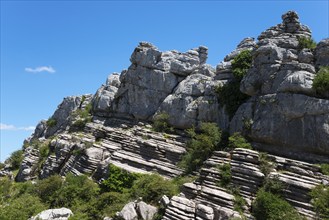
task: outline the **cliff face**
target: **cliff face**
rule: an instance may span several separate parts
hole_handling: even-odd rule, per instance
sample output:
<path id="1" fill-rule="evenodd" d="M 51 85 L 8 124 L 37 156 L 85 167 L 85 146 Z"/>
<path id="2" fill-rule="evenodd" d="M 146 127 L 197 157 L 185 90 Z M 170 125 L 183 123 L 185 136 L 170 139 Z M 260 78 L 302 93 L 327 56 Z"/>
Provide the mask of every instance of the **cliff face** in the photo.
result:
<path id="1" fill-rule="evenodd" d="M 176 165 L 186 152 L 187 137 L 181 129 L 199 127 L 202 122 L 214 122 L 222 129 L 232 133 L 239 132 L 251 139 L 253 147 L 274 154 L 269 156 L 275 165 L 269 175 L 270 178 L 277 178 L 288 185 L 286 199 L 294 205 L 300 213 L 310 218 L 315 216 L 307 193 L 317 185 L 324 183 L 328 184 L 328 177 L 321 174 L 318 167 L 312 164 L 286 158 L 302 159 L 311 162 L 329 162 L 329 96 L 325 95 L 320 98 L 312 86 L 314 77 L 320 66 L 329 66 L 329 38 L 319 42 L 314 50 L 301 48 L 299 38 L 312 36 L 308 27 L 300 24 L 296 12 L 288 12 L 282 16 L 282 23 L 263 32 L 256 41 L 252 38 L 246 38 L 214 68 L 206 64 L 208 49 L 202 46 L 183 53 L 175 51 L 162 52 L 150 43 L 141 42 L 131 55 L 129 68 L 119 73 L 112 73 L 103 85 L 97 90 L 96 94 L 65 98 L 49 121 L 42 121 L 38 124 L 34 133 L 25 143 L 23 160 L 16 181 L 23 181 L 39 178 L 45 178 L 53 174 L 65 175 L 69 172 L 76 174 L 88 174 L 98 181 L 105 177 L 109 163 L 130 171 L 143 173 L 156 172 L 168 178 L 179 176 L 184 171 Z M 184 185 L 183 196 L 172 198 L 163 219 L 223 219 L 241 215 L 234 210 L 234 195 L 216 183 L 221 180 L 216 166 L 223 164 L 230 164 L 234 186 L 238 186 L 247 204 L 243 211 L 246 216 L 250 216 L 249 210 L 251 202 L 266 176 L 260 169 L 260 157 L 257 151 L 237 149 L 231 152 L 214 152 L 200 171 L 201 178 L 195 182 Z M 215 89 L 233 81 L 232 64 L 235 57 L 245 50 L 251 51 L 253 61 L 251 67 L 241 81 L 240 90 L 251 97 L 238 108 L 232 119 L 228 115 L 225 105 L 219 101 Z M 168 114 L 170 125 L 176 129 L 174 134 L 166 134 L 154 131 L 151 124 L 155 117 L 164 113 Z M 45 155 L 40 151 L 43 145 L 49 146 L 49 152 Z"/>

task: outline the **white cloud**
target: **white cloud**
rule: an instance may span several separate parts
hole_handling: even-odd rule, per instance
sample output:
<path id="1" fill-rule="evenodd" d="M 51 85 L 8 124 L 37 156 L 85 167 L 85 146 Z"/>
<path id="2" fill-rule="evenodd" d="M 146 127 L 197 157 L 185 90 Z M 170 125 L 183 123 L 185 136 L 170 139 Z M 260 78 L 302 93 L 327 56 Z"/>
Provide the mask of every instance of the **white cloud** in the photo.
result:
<path id="1" fill-rule="evenodd" d="M 35 73 L 43 72 L 54 73 L 56 72 L 54 68 L 50 66 L 38 66 L 40 67 L 32 68 L 29 67 L 25 68 L 25 70 L 26 72 Z"/>
<path id="2" fill-rule="evenodd" d="M 17 127 L 13 125 L 3 124 L 5 123 L 0 123 L 0 130 L 10 130 L 15 131 L 20 130 L 31 131 L 35 129 L 35 127 L 33 126 L 21 127 Z"/>

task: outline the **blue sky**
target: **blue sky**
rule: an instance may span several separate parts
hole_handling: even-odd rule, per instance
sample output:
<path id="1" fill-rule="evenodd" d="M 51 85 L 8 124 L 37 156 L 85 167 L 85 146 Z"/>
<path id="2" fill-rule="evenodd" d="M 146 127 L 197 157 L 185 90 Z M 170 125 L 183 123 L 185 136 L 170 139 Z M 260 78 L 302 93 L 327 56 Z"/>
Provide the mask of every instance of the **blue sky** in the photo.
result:
<path id="1" fill-rule="evenodd" d="M 184 51 L 202 45 L 209 46 L 209 54 L 208 63 L 214 66 L 220 62 L 226 54 L 233 50 L 244 37 L 256 37 L 264 30 L 281 22 L 281 15 L 288 10 L 296 10 L 300 17 L 301 22 L 309 26 L 313 32 L 313 36 L 316 41 L 328 37 L 328 1 L 308 1 L 302 0 L 277 1 L 159 1 L 1 1 L 1 115 L 0 160 L 3 161 L 12 151 L 21 148 L 24 139 L 30 135 L 33 127 L 42 119 L 48 119 L 65 96 L 94 93 L 112 72 L 120 72 L 130 65 L 129 59 L 131 54 L 140 41 L 150 41 L 162 51 L 175 49 L 180 51 Z"/>

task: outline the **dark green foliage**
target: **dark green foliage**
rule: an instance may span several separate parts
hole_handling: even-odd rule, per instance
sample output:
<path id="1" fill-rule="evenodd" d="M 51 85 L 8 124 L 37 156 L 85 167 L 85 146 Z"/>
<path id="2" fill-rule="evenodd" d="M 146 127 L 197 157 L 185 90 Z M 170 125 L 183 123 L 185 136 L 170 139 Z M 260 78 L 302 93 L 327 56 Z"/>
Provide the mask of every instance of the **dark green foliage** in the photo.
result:
<path id="1" fill-rule="evenodd" d="M 302 219 L 300 215 L 298 213 L 288 202 L 283 199 L 278 195 L 276 195 L 270 192 L 266 192 L 264 189 L 260 189 L 257 194 L 256 198 L 252 205 L 252 213 L 256 220 L 280 220 L 285 219 L 294 220 L 298 220 Z"/>
<path id="2" fill-rule="evenodd" d="M 316 213 L 319 218 L 319 219 L 323 219 L 328 220 L 329 218 L 329 187 L 327 186 L 319 185 L 312 190 L 310 194 L 312 198 L 312 203 L 315 209 Z"/>
<path id="3" fill-rule="evenodd" d="M 21 150 L 16 150 L 18 151 L 14 151 L 11 155 L 6 161 L 6 162 L 11 164 L 11 169 L 14 170 L 19 169 L 21 163 L 23 159 L 23 151 Z"/>
<path id="4" fill-rule="evenodd" d="M 154 117 L 153 129 L 156 131 L 161 132 L 166 132 L 168 133 L 173 132 L 173 126 L 172 128 L 169 124 L 169 115 L 167 113 L 163 112 L 158 114 Z"/>
<path id="5" fill-rule="evenodd" d="M 50 203 L 55 207 L 74 207 L 82 202 L 87 202 L 93 198 L 98 194 L 99 189 L 98 185 L 88 178 L 87 176 L 83 175 L 79 176 L 75 176 L 71 174 L 66 175 L 66 180 L 63 184 L 61 188 L 54 193 L 54 200 Z"/>
<path id="6" fill-rule="evenodd" d="M 235 78 L 233 81 L 227 83 L 223 86 L 219 86 L 215 89 L 219 100 L 221 104 L 225 105 L 226 112 L 227 112 L 230 118 L 232 118 L 239 107 L 242 104 L 247 100 L 249 96 L 245 94 L 240 91 L 240 83 L 243 77 L 251 66 L 252 64 L 252 56 L 250 50 L 244 50 L 240 54 L 236 56 L 232 62 L 232 66 L 233 74 Z"/>
<path id="7" fill-rule="evenodd" d="M 103 219 L 104 216 L 113 216 L 124 207 L 124 206 L 130 199 L 129 194 L 127 193 L 110 192 L 106 192 L 98 196 L 98 198 L 94 200 L 92 204 L 89 206 L 94 208 L 93 211 L 89 211 L 90 220 L 91 219 Z"/>
<path id="8" fill-rule="evenodd" d="M 223 86 L 219 86 L 216 88 L 216 92 L 219 100 L 222 105 L 225 105 L 226 112 L 227 112 L 230 118 L 232 118 L 239 107 L 242 104 L 250 97 L 240 91 L 240 81 L 232 81 L 227 83 Z"/>
<path id="9" fill-rule="evenodd" d="M 163 177 L 157 174 L 154 174 L 150 175 L 144 175 L 137 179 L 134 183 L 131 189 L 131 194 L 133 198 L 137 198 L 142 197 L 144 201 L 148 203 L 157 204 L 163 195 L 168 195 L 166 196 L 170 197 L 178 193 L 178 187 L 172 181 L 164 179 Z"/>
<path id="10" fill-rule="evenodd" d="M 123 192 L 124 189 L 127 189 L 132 187 L 133 183 L 139 176 L 139 175 L 133 173 L 129 173 L 129 172 L 118 167 L 112 164 L 110 164 L 108 170 L 109 168 L 109 174 L 108 178 L 102 181 L 101 185 L 101 189 L 108 192 L 112 191 L 117 192 Z"/>
<path id="11" fill-rule="evenodd" d="M 49 118 L 46 123 L 47 126 L 51 128 L 52 127 L 56 126 L 57 122 L 57 120 L 53 118 Z"/>
<path id="12" fill-rule="evenodd" d="M 326 67 L 321 67 L 319 71 L 317 73 L 313 81 L 313 87 L 319 95 L 322 95 L 329 92 L 329 68 L 328 66 Z"/>
<path id="13" fill-rule="evenodd" d="M 186 173 L 190 173 L 198 169 L 202 164 L 211 154 L 215 150 L 219 143 L 221 139 L 221 131 L 215 123 L 202 123 L 200 129 L 200 133 L 197 134 L 193 129 L 188 130 L 189 135 L 191 136 L 191 140 L 188 142 L 188 146 L 187 153 L 183 157 L 182 161 L 179 165 L 185 169 Z"/>
<path id="14" fill-rule="evenodd" d="M 92 118 L 91 114 L 92 106 L 90 102 L 84 109 L 79 109 L 72 113 L 72 116 L 77 119 L 71 126 L 70 129 L 71 132 L 78 131 L 82 131 L 87 123 L 91 122 Z"/>
<path id="15" fill-rule="evenodd" d="M 0 169 L 3 169 L 5 166 L 5 164 L 0 162 Z"/>
<path id="16" fill-rule="evenodd" d="M 218 185 L 219 183 L 219 186 L 227 188 L 228 186 L 231 182 L 232 175 L 231 174 L 231 168 L 230 164 L 227 163 L 227 164 L 220 165 L 218 168 L 219 171 L 221 176 Z"/>
<path id="17" fill-rule="evenodd" d="M 240 212 L 238 213 L 243 213 L 244 209 L 244 205 L 245 207 L 247 203 L 246 202 L 242 196 L 240 195 L 234 195 L 234 210 Z"/>
<path id="18" fill-rule="evenodd" d="M 326 175 L 329 175 L 329 164 L 320 164 L 321 172 Z"/>
<path id="19" fill-rule="evenodd" d="M 232 149 L 239 148 L 252 149 L 252 148 L 251 144 L 239 133 L 237 132 L 228 138 L 229 139 L 228 143 L 228 147 Z"/>
<path id="20" fill-rule="evenodd" d="M 285 189 L 284 183 L 279 180 L 278 177 L 272 178 L 267 178 L 269 177 L 265 178 L 264 185 L 263 187 L 266 192 L 269 192 L 273 194 L 280 195 L 282 194 L 284 187 Z"/>
<path id="21" fill-rule="evenodd" d="M 275 166 L 275 165 L 270 159 L 266 153 L 259 153 L 259 163 L 260 169 L 265 175 L 266 176 L 272 171 Z"/>
<path id="22" fill-rule="evenodd" d="M 243 51 L 233 59 L 232 64 L 232 68 L 234 77 L 239 81 L 241 81 L 243 77 L 251 66 L 252 62 L 252 58 L 251 51 L 247 50 L 245 50 Z"/>
<path id="23" fill-rule="evenodd" d="M 316 47 L 316 43 L 312 38 L 306 37 L 300 36 L 302 37 L 299 37 L 297 38 L 299 42 L 299 48 L 302 49 L 306 48 L 311 49 L 315 49 Z"/>
<path id="24" fill-rule="evenodd" d="M 51 205 L 51 203 L 56 199 L 52 197 L 62 186 L 63 182 L 62 178 L 58 175 L 54 175 L 47 178 L 48 179 L 39 180 L 36 185 L 36 192 L 42 201 L 43 202 L 48 204 Z"/>
<path id="25" fill-rule="evenodd" d="M 28 219 L 33 215 L 35 215 L 44 210 L 48 207 L 44 205 L 37 196 L 32 195 L 28 194 L 24 194 L 16 199 L 12 200 L 8 206 L 4 206 L 0 205 L 0 219 L 3 220 L 24 220 Z"/>

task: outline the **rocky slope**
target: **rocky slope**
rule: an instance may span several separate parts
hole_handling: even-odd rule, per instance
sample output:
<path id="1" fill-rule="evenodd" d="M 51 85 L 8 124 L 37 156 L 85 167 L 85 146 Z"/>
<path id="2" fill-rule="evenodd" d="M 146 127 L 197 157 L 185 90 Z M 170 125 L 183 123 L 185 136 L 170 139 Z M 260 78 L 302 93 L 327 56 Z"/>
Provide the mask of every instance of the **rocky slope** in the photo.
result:
<path id="1" fill-rule="evenodd" d="M 246 38 L 214 68 L 206 64 L 208 49 L 202 46 L 190 50 L 184 53 L 173 51 L 162 52 L 150 43 L 141 42 L 131 55 L 129 68 L 119 73 L 112 73 L 94 95 L 66 97 L 48 121 L 41 121 L 30 138 L 24 142 L 24 158 L 15 181 L 23 181 L 49 177 L 53 174 L 65 175 L 70 172 L 76 174 L 88 174 L 98 181 L 107 176 L 108 165 L 112 164 L 132 172 L 147 173 L 156 172 L 168 178 L 179 176 L 184 172 L 177 165 L 186 151 L 187 136 L 182 129 L 194 127 L 198 128 L 202 122 L 214 122 L 222 129 L 231 133 L 240 132 L 251 140 L 253 148 L 271 153 L 268 157 L 273 167 L 269 174 L 261 170 L 260 153 L 252 150 L 236 149 L 230 152 L 215 151 L 200 171 L 200 178 L 192 183 L 185 184 L 181 195 L 172 197 L 164 215 L 164 219 L 227 219 L 231 217 L 241 217 L 242 213 L 250 219 L 250 206 L 265 178 L 276 179 L 286 184 L 284 196 L 300 213 L 311 219 L 316 217 L 307 193 L 318 184 L 328 184 L 328 177 L 320 173 L 318 167 L 312 163 L 329 163 L 329 96 L 319 96 L 312 86 L 314 77 L 321 66 L 329 66 L 329 38 L 319 42 L 314 50 L 300 47 L 299 38 L 312 36 L 310 29 L 300 23 L 296 12 L 288 12 L 282 16 L 282 23 L 270 28 L 262 33 L 256 42 L 253 38 Z M 218 100 L 216 89 L 234 80 L 232 65 L 234 58 L 246 49 L 252 52 L 252 65 L 241 81 L 240 90 L 251 97 L 240 106 L 231 120 L 228 114 L 225 105 Z M 217 185 L 221 178 L 218 167 L 223 164 L 229 164 L 232 175 L 231 185 L 240 189 L 240 194 L 248 202 L 241 213 L 234 211 L 235 195 L 230 191 Z M 175 130 L 174 135 L 154 131 L 152 124 L 156 117 L 164 113 L 168 114 L 170 124 Z M 49 151 L 42 151 L 46 147 Z"/>

